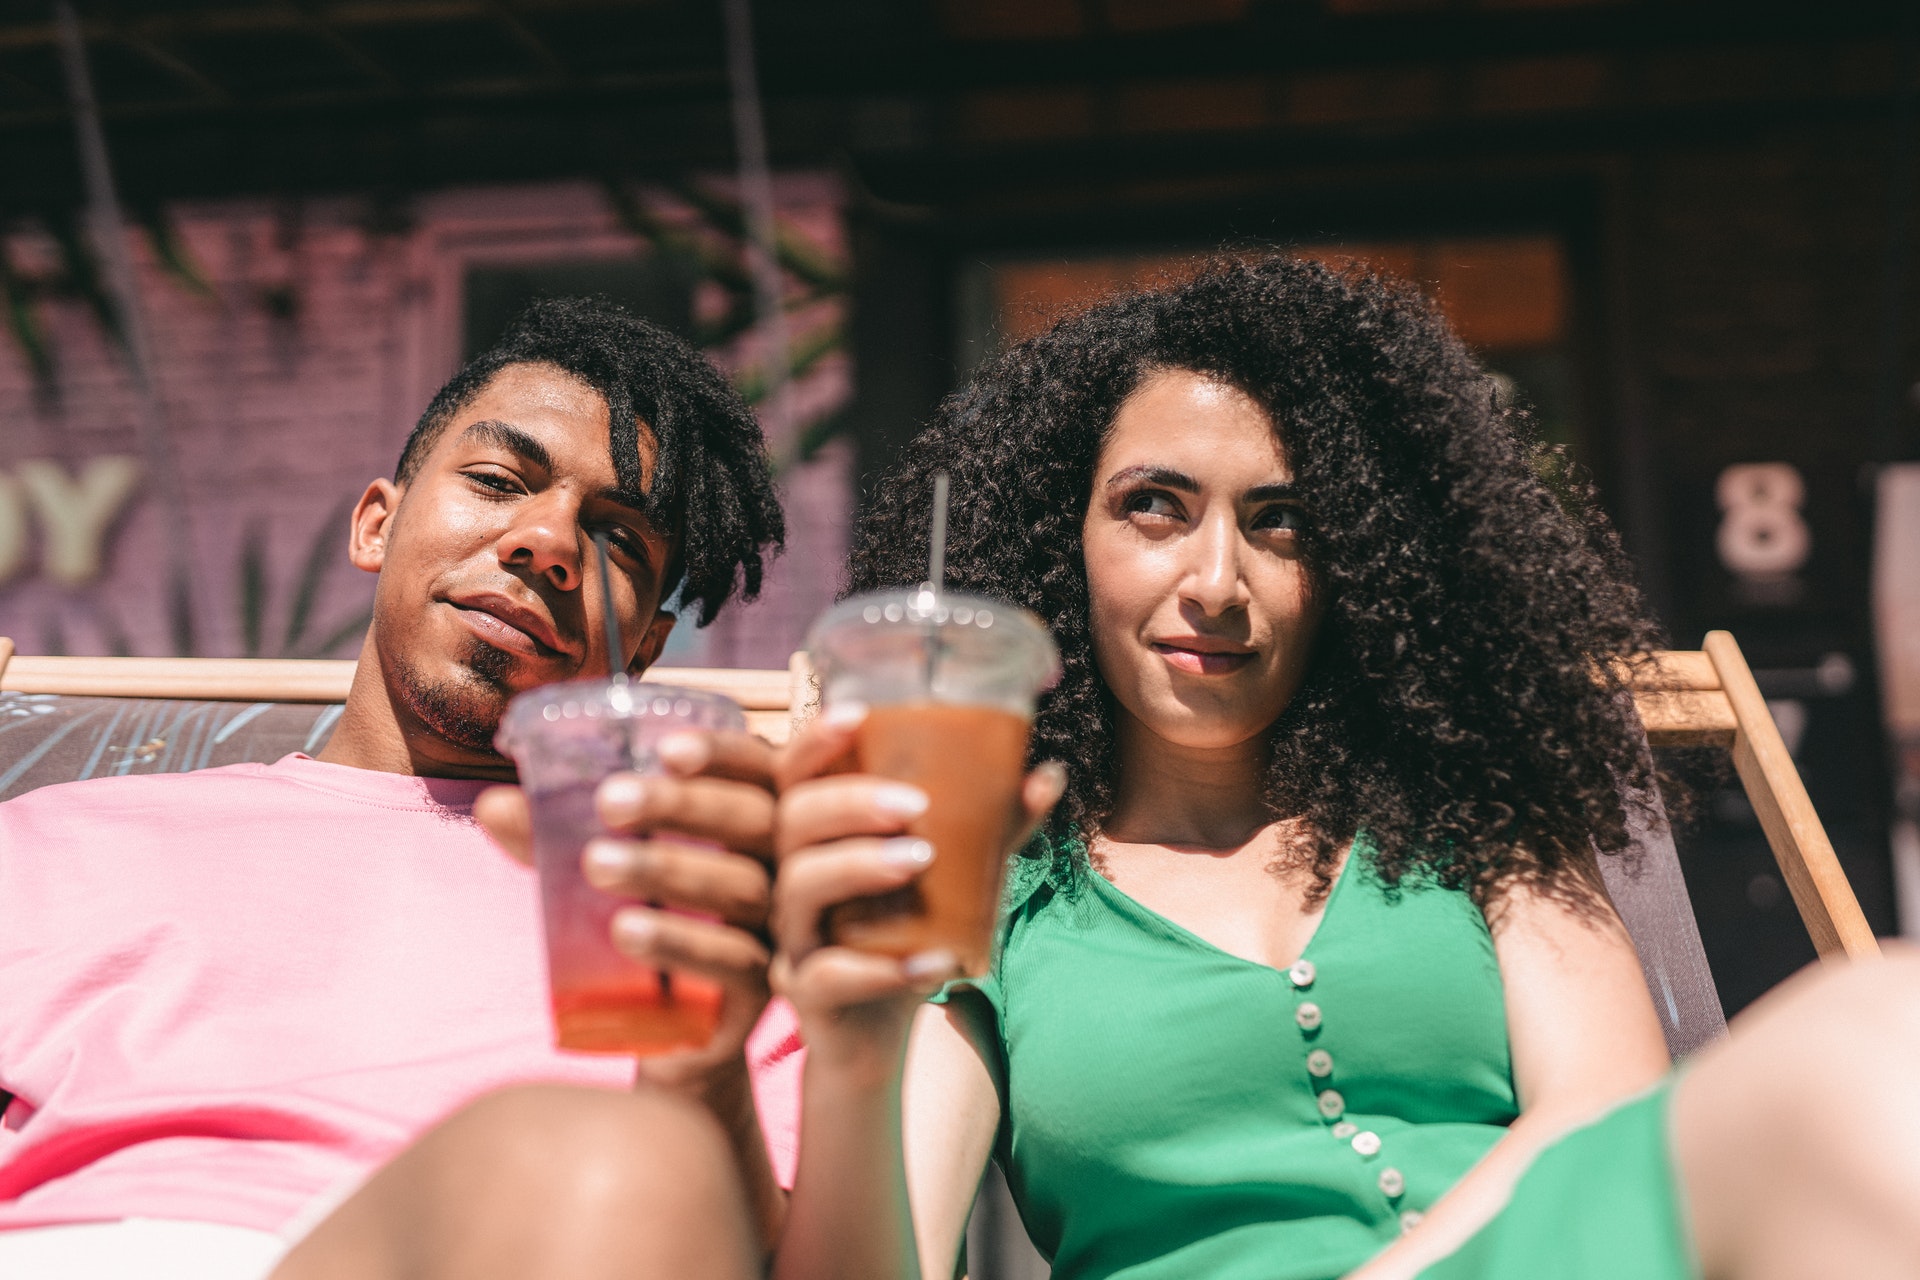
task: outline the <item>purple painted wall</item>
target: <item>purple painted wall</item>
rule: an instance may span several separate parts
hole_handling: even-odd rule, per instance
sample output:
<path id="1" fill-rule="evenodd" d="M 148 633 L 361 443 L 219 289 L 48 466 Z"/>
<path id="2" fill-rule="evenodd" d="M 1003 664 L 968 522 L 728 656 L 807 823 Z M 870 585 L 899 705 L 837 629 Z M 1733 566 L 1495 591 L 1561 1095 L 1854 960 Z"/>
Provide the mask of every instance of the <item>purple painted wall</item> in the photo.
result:
<path id="1" fill-rule="evenodd" d="M 185 499 L 188 529 L 172 530 L 136 434 L 138 398 L 124 365 L 86 302 L 42 291 L 33 313 L 53 362 L 52 377 L 37 375 L 18 339 L 0 337 L 0 630 L 27 652 L 169 654 L 167 538 L 183 535 L 191 552 L 196 650 L 205 655 L 351 655 L 359 638 L 345 633 L 370 601 L 371 581 L 345 562 L 343 509 L 373 477 L 387 475 L 411 423 L 461 358 L 464 279 L 469 268 L 626 258 L 655 251 L 595 184 L 447 191 L 415 200 L 402 227 L 363 200 L 225 202 L 171 210 L 191 273 L 167 269 L 144 234 L 134 234 L 143 306 L 152 332 L 159 392 Z M 781 666 L 838 583 L 850 496 L 850 449 L 837 439 L 782 474 L 792 537 L 760 604 L 729 614 L 708 631 L 679 633 L 669 651 L 673 663 Z M 839 411 L 851 396 L 851 369 L 836 337 L 845 318 L 843 294 L 795 281 L 790 294 L 792 347 L 808 357 L 782 406 L 762 406 L 777 457 L 809 426 Z M 793 173 L 776 181 L 783 232 L 818 265 L 844 264 L 840 193 L 830 176 Z M 670 191 L 634 191 L 650 223 L 722 260 L 730 246 L 710 218 Z M 65 269 L 52 238 L 22 234 L 5 245 L 20 278 L 52 282 Z M 719 366 L 753 380 L 764 346 L 753 328 L 708 348 Z M 323 567 L 302 634 L 290 636 L 294 598 L 310 559 Z M 695 317 L 713 321 L 728 309 L 729 291 L 709 278 L 695 288 Z M 248 587 L 243 548 L 257 546 L 262 590 Z M 247 598 L 260 598 L 257 647 L 248 645 Z M 718 179 L 700 187 L 724 201 L 730 188 Z"/>

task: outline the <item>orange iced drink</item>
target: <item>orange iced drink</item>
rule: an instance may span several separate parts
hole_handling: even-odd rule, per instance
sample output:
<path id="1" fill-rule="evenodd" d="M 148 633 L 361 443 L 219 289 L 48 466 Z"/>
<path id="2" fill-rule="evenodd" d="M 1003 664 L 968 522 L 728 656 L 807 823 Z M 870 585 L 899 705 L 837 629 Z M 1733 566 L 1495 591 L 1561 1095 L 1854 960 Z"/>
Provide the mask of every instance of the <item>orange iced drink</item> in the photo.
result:
<path id="1" fill-rule="evenodd" d="M 935 860 L 911 885 L 894 893 L 841 905 L 830 916 L 835 942 L 896 957 L 938 948 L 952 950 L 968 975 L 985 974 L 991 959 L 1009 844 L 1021 823 L 1020 801 L 1034 700 L 1057 672 L 1057 655 L 1043 628 L 1031 616 L 1001 601 L 923 590 L 858 597 L 838 605 L 816 624 L 808 646 L 826 705 L 857 700 L 869 708 L 855 741 L 859 771 L 915 785 L 927 794 L 930 806 L 907 830 L 934 845 Z"/>

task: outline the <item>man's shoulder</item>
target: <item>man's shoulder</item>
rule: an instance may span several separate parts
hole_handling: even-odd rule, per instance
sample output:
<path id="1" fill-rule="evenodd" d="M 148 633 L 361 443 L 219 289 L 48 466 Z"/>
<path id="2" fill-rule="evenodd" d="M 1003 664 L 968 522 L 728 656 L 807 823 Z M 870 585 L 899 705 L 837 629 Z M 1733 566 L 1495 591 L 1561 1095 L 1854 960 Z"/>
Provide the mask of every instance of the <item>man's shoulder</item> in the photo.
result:
<path id="1" fill-rule="evenodd" d="M 79 811 L 103 815 L 118 809 L 150 810 L 154 807 L 193 806 L 206 802 L 212 793 L 235 789 L 251 789 L 283 783 L 269 764 L 249 762 L 187 772 L 147 773 L 102 776 L 41 787 L 0 803 L 0 818 L 20 818 L 48 811 Z"/>

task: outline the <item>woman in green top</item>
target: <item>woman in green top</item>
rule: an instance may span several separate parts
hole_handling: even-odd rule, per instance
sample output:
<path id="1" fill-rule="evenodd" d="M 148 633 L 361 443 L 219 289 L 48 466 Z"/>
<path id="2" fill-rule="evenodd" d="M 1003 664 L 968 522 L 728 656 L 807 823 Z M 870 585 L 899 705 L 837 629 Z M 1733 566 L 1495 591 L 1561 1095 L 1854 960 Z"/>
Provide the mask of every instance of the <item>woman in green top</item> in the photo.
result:
<path id="1" fill-rule="evenodd" d="M 831 713 L 788 754 L 780 810 L 776 980 L 798 1006 L 809 1046 L 801 1164 L 779 1275 L 947 1275 L 984 1162 L 999 1159 L 1033 1237 L 1063 1277 L 1317 1277 L 1413 1274 L 1473 1241 L 1450 1265 L 1493 1274 L 1543 1274 L 1541 1223 L 1560 1225 L 1565 1178 L 1603 1166 L 1608 1244 L 1594 1275 L 1683 1276 L 1692 1267 L 1665 1150 L 1665 1049 L 1632 947 L 1599 886 L 1592 858 L 1626 846 L 1624 800 L 1651 785 L 1643 739 L 1620 681 L 1655 638 L 1586 492 L 1547 483 L 1477 365 L 1421 299 L 1377 280 L 1279 259 L 1216 265 L 1188 285 L 1110 302 L 1010 351 L 944 408 L 861 523 L 850 576 L 855 590 L 913 582 L 932 472 L 953 474 L 948 583 L 1030 607 L 1054 630 L 1066 672 L 1034 727 L 1035 770 L 1025 800 L 1044 828 L 1015 863 L 995 969 L 914 1015 L 913 998 L 952 973 L 950 955 L 893 962 L 821 944 L 825 905 L 901 885 L 938 852 L 895 834 L 925 801 L 915 790 L 829 771 L 847 750 L 859 711 Z M 1529 1161 L 1575 1124 L 1649 1089 L 1651 1094 L 1554 1148 L 1489 1230 Z"/>

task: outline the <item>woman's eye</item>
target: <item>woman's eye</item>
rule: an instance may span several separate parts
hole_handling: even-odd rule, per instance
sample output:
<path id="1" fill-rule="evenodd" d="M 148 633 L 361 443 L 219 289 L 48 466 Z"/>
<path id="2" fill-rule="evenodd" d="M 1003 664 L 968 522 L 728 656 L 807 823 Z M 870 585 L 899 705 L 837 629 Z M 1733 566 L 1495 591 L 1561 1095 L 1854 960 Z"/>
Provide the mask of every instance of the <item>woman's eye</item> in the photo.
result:
<path id="1" fill-rule="evenodd" d="M 1297 506 L 1277 506 L 1265 509 L 1255 518 L 1254 527 L 1258 529 L 1298 532 L 1305 528 L 1304 514 Z"/>
<path id="2" fill-rule="evenodd" d="M 1129 496 L 1123 507 L 1127 513 L 1154 517 L 1175 518 L 1181 513 L 1170 495 L 1155 491 L 1141 491 Z"/>

